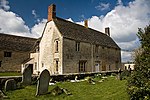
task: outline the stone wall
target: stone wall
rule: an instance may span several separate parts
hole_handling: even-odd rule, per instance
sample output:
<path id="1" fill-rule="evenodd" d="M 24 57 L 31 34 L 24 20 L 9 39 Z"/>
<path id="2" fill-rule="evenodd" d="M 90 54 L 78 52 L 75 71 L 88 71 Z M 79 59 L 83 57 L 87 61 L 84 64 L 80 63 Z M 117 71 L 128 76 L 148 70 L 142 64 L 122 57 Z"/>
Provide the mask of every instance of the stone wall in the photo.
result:
<path id="1" fill-rule="evenodd" d="M 0 72 L 5 72 L 6 71 L 8 72 L 19 71 L 20 73 L 21 69 L 21 64 L 25 61 L 30 57 L 29 54 L 29 52 L 12 52 L 11 57 L 4 57 L 4 51 L 0 51 L 0 62 L 1 60 Z"/>
<path id="2" fill-rule="evenodd" d="M 87 43 L 80 41 L 80 50 L 78 51 L 76 51 L 76 41 L 66 38 L 64 38 L 63 41 L 63 73 L 79 73 L 79 61 L 86 61 L 86 65 L 85 72 L 94 72 L 107 71 L 118 70 L 118 69 L 121 65 L 121 59 L 120 50 L 114 49 L 116 48 L 111 48 L 105 47 L 98 45 Z"/>

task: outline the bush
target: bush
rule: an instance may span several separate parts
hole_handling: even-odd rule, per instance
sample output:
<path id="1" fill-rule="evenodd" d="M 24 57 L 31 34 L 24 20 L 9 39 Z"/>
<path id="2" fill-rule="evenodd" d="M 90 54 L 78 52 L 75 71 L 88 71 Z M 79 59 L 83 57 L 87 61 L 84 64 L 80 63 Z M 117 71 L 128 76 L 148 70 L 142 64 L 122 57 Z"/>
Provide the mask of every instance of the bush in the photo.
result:
<path id="1" fill-rule="evenodd" d="M 125 70 L 121 73 L 121 77 L 120 75 L 121 79 L 127 79 L 131 74 L 131 72 L 127 70 Z"/>

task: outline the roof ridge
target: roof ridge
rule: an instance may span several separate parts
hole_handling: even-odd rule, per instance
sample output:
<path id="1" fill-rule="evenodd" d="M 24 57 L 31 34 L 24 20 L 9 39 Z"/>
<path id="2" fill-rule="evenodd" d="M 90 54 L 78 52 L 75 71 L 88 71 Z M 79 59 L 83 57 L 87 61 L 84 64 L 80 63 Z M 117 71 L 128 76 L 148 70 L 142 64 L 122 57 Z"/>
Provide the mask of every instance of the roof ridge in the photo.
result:
<path id="1" fill-rule="evenodd" d="M 84 26 L 80 24 L 78 24 L 74 22 L 69 21 L 65 19 L 59 18 L 61 17 L 57 17 L 54 19 L 58 20 L 57 19 L 63 20 L 61 21 L 69 22 L 69 23 L 77 25 L 85 28 L 85 29 L 89 29 L 100 33 L 104 35 L 106 35 L 106 34 L 100 31 L 93 29 L 89 27 L 87 28 Z"/>
<path id="2" fill-rule="evenodd" d="M 37 40 L 38 38 L 27 37 L 23 36 L 14 35 L 10 34 L 0 33 L 0 35 L 7 36 L 9 36 L 21 38 L 32 39 Z"/>

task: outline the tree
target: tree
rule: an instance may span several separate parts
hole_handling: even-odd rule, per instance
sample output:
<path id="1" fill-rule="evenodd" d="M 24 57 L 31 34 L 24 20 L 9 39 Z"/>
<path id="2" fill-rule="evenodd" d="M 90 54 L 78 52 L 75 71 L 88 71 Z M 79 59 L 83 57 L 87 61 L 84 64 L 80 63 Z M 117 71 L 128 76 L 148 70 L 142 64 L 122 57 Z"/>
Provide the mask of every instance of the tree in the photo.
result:
<path id="1" fill-rule="evenodd" d="M 130 96 L 130 99 L 133 100 L 150 100 L 150 25 L 147 26 L 143 29 L 139 28 L 137 36 L 138 36 L 141 43 L 141 46 L 138 52 L 135 57 L 135 68 L 128 80 L 128 89 L 127 89 Z"/>

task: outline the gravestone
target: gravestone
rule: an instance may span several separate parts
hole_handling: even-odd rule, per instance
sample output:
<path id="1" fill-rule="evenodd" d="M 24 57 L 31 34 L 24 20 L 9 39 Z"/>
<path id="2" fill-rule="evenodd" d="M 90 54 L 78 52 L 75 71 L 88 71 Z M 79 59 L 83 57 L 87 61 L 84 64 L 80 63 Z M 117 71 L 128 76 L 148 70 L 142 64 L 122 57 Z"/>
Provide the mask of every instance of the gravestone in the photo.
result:
<path id="1" fill-rule="evenodd" d="M 5 91 L 14 90 L 17 88 L 17 85 L 15 80 L 13 79 L 8 79 L 5 83 L 5 88 L 4 86 Z"/>
<path id="2" fill-rule="evenodd" d="M 30 85 L 31 83 L 32 76 L 32 72 L 33 64 L 30 64 L 26 65 L 26 67 L 23 72 L 22 79 L 22 84 L 25 85 Z"/>
<path id="3" fill-rule="evenodd" d="M 46 93 L 48 93 L 48 89 L 50 78 L 50 74 L 48 70 L 46 69 L 42 71 L 39 77 L 37 87 L 36 95 L 48 94 Z"/>

